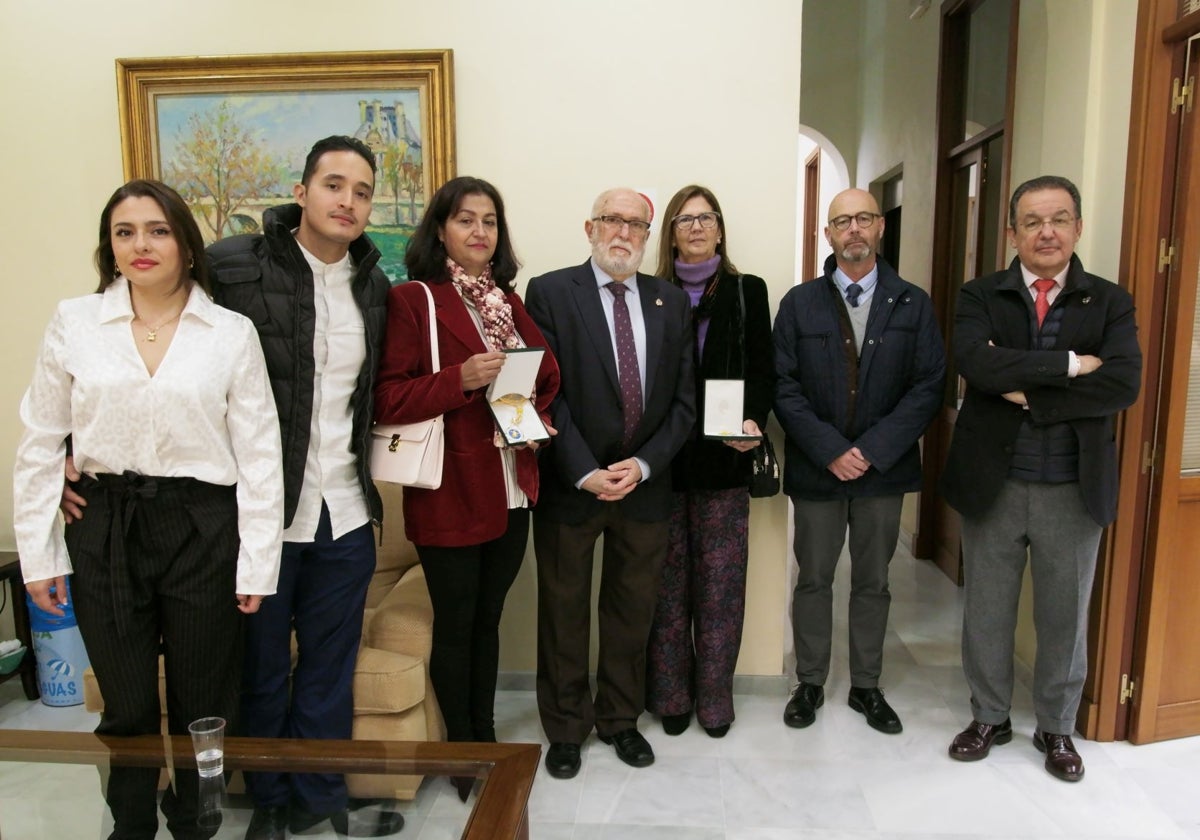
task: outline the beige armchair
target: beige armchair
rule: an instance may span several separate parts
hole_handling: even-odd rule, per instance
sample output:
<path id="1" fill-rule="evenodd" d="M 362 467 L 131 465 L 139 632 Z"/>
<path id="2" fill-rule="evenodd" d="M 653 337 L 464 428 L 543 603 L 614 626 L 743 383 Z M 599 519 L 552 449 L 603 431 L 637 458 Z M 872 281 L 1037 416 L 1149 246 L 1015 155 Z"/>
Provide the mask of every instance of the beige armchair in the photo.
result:
<path id="1" fill-rule="evenodd" d="M 367 740 L 444 741 L 444 729 L 427 672 L 431 647 L 433 614 L 424 577 L 413 546 L 404 536 L 400 486 L 379 482 L 385 513 L 377 554 L 377 567 L 368 590 L 362 641 L 355 668 L 353 738 Z M 387 776 L 359 774 L 346 776 L 351 796 L 413 799 L 423 777 L 417 776 Z M 85 701 L 88 711 L 103 711 L 103 699 L 90 667 L 85 673 Z M 165 682 L 160 665 L 160 701 L 165 706 Z"/>

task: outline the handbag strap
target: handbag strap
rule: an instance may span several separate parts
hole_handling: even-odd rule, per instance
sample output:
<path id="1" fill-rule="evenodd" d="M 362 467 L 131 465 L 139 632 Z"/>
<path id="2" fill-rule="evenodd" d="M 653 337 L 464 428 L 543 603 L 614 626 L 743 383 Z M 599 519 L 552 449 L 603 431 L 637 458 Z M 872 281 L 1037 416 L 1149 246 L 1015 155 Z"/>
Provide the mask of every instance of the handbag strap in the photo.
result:
<path id="1" fill-rule="evenodd" d="M 435 305 L 432 294 L 427 284 L 419 281 L 413 281 L 420 285 L 424 291 L 427 299 L 427 306 L 431 347 L 432 372 L 436 373 L 440 371 L 440 355 L 435 312 Z"/>
<path id="2" fill-rule="evenodd" d="M 745 308 L 743 286 L 742 279 L 743 275 L 739 274 L 737 278 L 737 283 L 739 307 L 738 342 L 741 358 L 741 369 L 742 379 L 745 380 L 746 374 L 745 323 Z"/>

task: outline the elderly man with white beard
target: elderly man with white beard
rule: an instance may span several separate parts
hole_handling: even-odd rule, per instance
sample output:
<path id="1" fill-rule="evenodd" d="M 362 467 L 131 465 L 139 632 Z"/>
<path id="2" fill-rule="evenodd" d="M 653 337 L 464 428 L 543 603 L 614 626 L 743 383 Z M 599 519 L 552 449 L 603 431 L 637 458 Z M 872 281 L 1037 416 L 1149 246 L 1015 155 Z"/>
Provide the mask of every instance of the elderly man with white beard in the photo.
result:
<path id="1" fill-rule="evenodd" d="M 654 752 L 636 726 L 644 707 L 645 655 L 661 565 L 667 550 L 671 492 L 671 461 L 695 423 L 690 302 L 682 290 L 657 277 L 638 273 L 650 228 L 651 208 L 644 197 L 629 189 L 611 189 L 599 195 L 584 226 L 593 253 L 586 262 L 531 279 L 525 305 L 558 359 L 562 386 L 550 409 L 558 436 L 540 458 L 541 495 L 532 517 L 538 572 L 538 650 L 537 695 L 542 726 L 550 743 L 545 766 L 552 777 L 571 778 L 581 769 L 580 748 L 592 730 L 628 765 L 641 768 L 654 763 Z M 589 686 L 590 610 L 594 545 L 603 534 L 604 544 L 598 609 L 600 640 L 596 695 Z"/>
<path id="2" fill-rule="evenodd" d="M 877 254 L 885 223 L 873 195 L 855 188 L 838 194 L 831 202 L 825 234 L 833 250 L 822 276 L 791 289 L 782 300 L 774 327 L 777 381 L 775 411 L 786 436 L 784 490 L 794 503 L 794 552 L 798 567 L 792 610 L 798 684 L 784 711 L 784 724 L 797 729 L 812 725 L 824 700 L 824 685 L 829 674 L 832 627 L 832 581 L 849 530 L 851 585 L 849 608 L 849 706 L 862 714 L 872 728 L 891 735 L 902 731 L 902 723 L 879 687 L 890 599 L 887 569 L 897 544 L 903 494 L 920 488 L 922 474 L 918 441 L 941 405 L 945 370 L 944 349 L 927 293 L 900 278 Z"/>

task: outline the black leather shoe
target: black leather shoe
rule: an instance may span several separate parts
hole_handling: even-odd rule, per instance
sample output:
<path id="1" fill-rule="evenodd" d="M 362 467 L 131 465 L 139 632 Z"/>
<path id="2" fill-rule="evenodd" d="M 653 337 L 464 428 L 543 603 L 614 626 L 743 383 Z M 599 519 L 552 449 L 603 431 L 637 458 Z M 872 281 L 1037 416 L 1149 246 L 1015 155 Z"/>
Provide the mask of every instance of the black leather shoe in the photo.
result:
<path id="1" fill-rule="evenodd" d="M 450 781 L 452 785 L 456 790 L 460 801 L 464 803 L 468 800 L 469 796 L 473 789 L 475 781 L 475 777 L 451 777 Z"/>
<path id="2" fill-rule="evenodd" d="M 557 742 L 550 745 L 545 758 L 545 766 L 551 776 L 560 779 L 569 779 L 575 777 L 579 771 L 581 764 L 579 744 L 561 742 Z"/>
<path id="3" fill-rule="evenodd" d="M 606 744 L 613 745 L 618 757 L 628 765 L 639 768 L 646 767 L 653 764 L 655 758 L 651 746 L 636 728 L 630 728 L 608 736 L 600 735 L 600 740 Z"/>
<path id="4" fill-rule="evenodd" d="M 723 738 L 728 732 L 730 728 L 730 724 L 725 724 L 715 727 L 704 727 L 705 732 L 712 738 Z"/>
<path id="5" fill-rule="evenodd" d="M 691 721 L 691 712 L 675 715 L 663 715 L 661 719 L 664 731 L 667 735 L 674 736 L 679 735 L 688 729 Z"/>
<path id="6" fill-rule="evenodd" d="M 1080 781 L 1084 774 L 1084 766 L 1081 757 L 1075 749 L 1070 736 L 1043 732 L 1037 728 L 1032 739 L 1036 748 L 1045 755 L 1045 768 L 1050 774 L 1063 781 L 1072 782 Z"/>
<path id="7" fill-rule="evenodd" d="M 288 806 L 272 806 L 260 807 L 256 806 L 245 834 L 245 840 L 285 840 L 288 823 Z"/>
<path id="8" fill-rule="evenodd" d="M 815 721 L 816 710 L 824 704 L 824 693 L 823 686 L 800 682 L 794 691 L 791 699 L 786 706 L 783 717 L 785 724 L 792 728 L 804 728 L 810 725 Z"/>
<path id="9" fill-rule="evenodd" d="M 404 823 L 403 815 L 393 810 L 362 807 L 363 803 L 357 808 L 352 807 L 330 814 L 313 814 L 297 806 L 292 807 L 289 815 L 288 828 L 293 835 L 302 835 L 315 829 L 323 829 L 327 820 L 339 837 L 382 837 L 394 835 L 402 830 Z"/>
<path id="10" fill-rule="evenodd" d="M 870 726 L 878 731 L 888 734 L 896 734 L 902 732 L 902 725 L 898 716 L 886 701 L 882 691 L 878 687 L 868 688 L 853 688 L 849 690 L 848 705 L 853 709 L 863 714 Z"/>
<path id="11" fill-rule="evenodd" d="M 975 720 L 954 738 L 949 748 L 949 756 L 960 761 L 968 762 L 981 760 L 988 755 L 992 746 L 1006 744 L 1012 740 L 1012 728 L 1010 719 L 1006 719 L 1003 723 L 996 725 L 985 724 Z"/>

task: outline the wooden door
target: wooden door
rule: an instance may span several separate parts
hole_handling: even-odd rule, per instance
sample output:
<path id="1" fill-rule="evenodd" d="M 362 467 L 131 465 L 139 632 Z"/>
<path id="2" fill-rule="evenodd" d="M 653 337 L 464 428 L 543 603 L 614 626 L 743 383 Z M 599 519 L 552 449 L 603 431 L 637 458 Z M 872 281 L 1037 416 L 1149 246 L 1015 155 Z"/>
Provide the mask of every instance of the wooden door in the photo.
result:
<path id="1" fill-rule="evenodd" d="M 947 347 L 953 347 L 953 313 L 959 290 L 966 281 L 995 270 L 1003 259 L 1003 243 L 999 235 L 1003 227 L 1003 198 L 1000 192 L 999 162 L 1002 156 L 1002 136 L 998 135 L 955 158 L 948 201 L 950 257 L 942 279 L 942 287 L 947 306 L 945 321 Z M 962 584 L 961 529 L 958 514 L 949 507 L 939 493 L 923 495 L 923 506 L 930 500 L 937 506 L 934 515 L 934 563 L 956 583 Z M 951 353 L 948 357 L 946 385 L 942 409 L 926 434 L 926 463 L 936 463 L 940 474 L 966 386 L 958 374 Z"/>
<path id="2" fill-rule="evenodd" d="M 1200 148 L 1196 96 L 1184 93 L 1177 104 L 1178 136 L 1174 166 L 1168 160 L 1166 185 L 1170 200 L 1170 234 L 1160 244 L 1165 263 L 1160 282 L 1165 284 L 1161 357 L 1146 359 L 1162 372 L 1155 414 L 1154 440 L 1147 466 L 1152 466 L 1146 546 L 1132 667 L 1133 705 L 1129 736 L 1135 744 L 1200 733 L 1200 599 L 1200 342 L 1197 289 L 1200 284 Z M 1196 89 L 1195 78 L 1200 75 L 1200 32 L 1178 47 L 1183 59 L 1179 90 Z"/>

